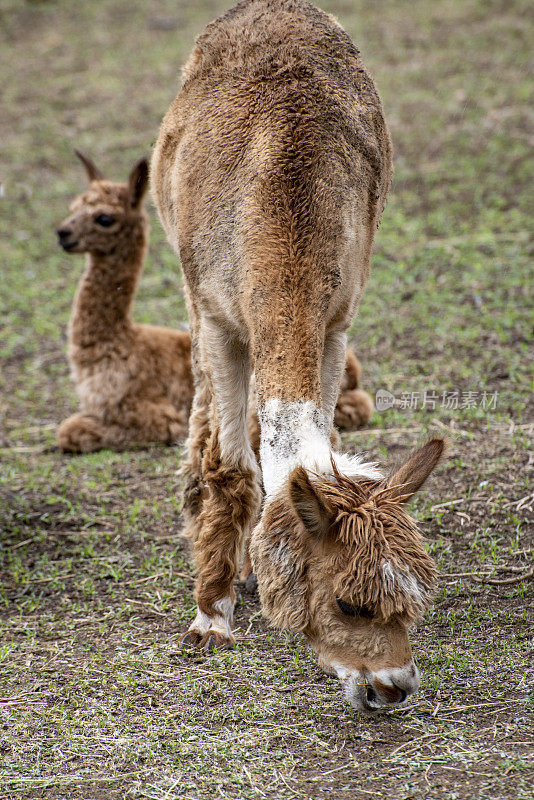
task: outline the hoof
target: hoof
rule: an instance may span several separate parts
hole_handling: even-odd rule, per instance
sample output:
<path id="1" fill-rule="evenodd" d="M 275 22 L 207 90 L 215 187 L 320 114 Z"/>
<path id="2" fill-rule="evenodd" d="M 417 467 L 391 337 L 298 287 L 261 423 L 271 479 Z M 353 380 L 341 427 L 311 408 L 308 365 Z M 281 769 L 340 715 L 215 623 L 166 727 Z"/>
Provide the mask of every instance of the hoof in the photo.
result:
<path id="1" fill-rule="evenodd" d="M 180 643 L 182 647 L 194 647 L 198 648 L 203 637 L 203 635 L 199 631 L 192 629 L 194 630 L 188 630 L 181 638 Z"/>
<path id="2" fill-rule="evenodd" d="M 248 594 L 255 594 L 257 591 L 258 583 L 257 578 L 255 573 L 251 573 L 247 578 L 245 584 L 245 588 Z"/>
<path id="3" fill-rule="evenodd" d="M 235 641 L 232 636 L 231 638 L 218 631 L 211 629 L 203 634 L 199 631 L 195 629 L 190 629 L 182 637 L 180 643 L 182 647 L 189 647 L 206 652 L 210 652 L 216 649 L 221 650 L 231 649 L 234 645 Z"/>
<path id="4" fill-rule="evenodd" d="M 200 649 L 206 652 L 210 652 L 216 649 L 219 650 L 225 650 L 230 649 L 234 646 L 235 640 L 226 636 L 218 631 L 209 630 L 204 635 L 199 645 Z"/>

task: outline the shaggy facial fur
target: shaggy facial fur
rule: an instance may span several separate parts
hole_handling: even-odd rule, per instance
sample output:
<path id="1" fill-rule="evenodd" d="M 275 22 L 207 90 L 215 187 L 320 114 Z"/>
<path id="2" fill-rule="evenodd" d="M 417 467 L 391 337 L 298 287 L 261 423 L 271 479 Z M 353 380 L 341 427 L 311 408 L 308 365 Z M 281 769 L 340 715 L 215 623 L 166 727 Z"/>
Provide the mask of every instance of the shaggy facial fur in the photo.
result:
<path id="1" fill-rule="evenodd" d="M 364 481 L 358 483 L 335 472 L 335 480 L 320 479 L 314 482 L 314 490 L 323 503 L 329 517 L 325 522 L 332 520 L 328 533 L 338 547 L 327 570 L 333 577 L 334 595 L 355 607 L 365 609 L 376 621 L 386 623 L 395 615 L 414 621 L 428 606 L 436 577 L 435 564 L 425 550 L 415 522 L 399 503 L 395 487 L 385 487 L 379 483 Z"/>
<path id="2" fill-rule="evenodd" d="M 350 679 L 350 700 L 360 707 L 366 707 L 360 686 L 374 685 L 386 702 L 395 702 L 401 695 L 390 696 L 382 689 L 390 670 L 404 670 L 402 690 L 405 696 L 415 689 L 406 676 L 417 677 L 412 672 L 408 628 L 429 606 L 436 579 L 436 569 L 414 521 L 403 508 L 404 504 L 422 484 L 437 463 L 444 449 L 444 440 L 435 439 L 421 448 L 387 481 L 352 480 L 340 474 L 333 462 L 331 477 L 312 475 L 300 467 L 293 472 L 286 488 L 267 506 L 260 522 L 253 532 L 250 551 L 257 578 L 264 613 L 276 627 L 303 632 L 319 655 L 324 666 Z"/>
<path id="3" fill-rule="evenodd" d="M 86 269 L 80 281 L 72 309 L 69 330 L 68 359 L 79 399 L 80 413 L 71 416 L 59 426 L 58 439 L 60 449 L 67 452 L 87 452 L 104 448 L 121 449 L 133 444 L 147 444 L 151 442 L 175 442 L 185 436 L 193 391 L 189 334 L 155 326 L 136 324 L 131 320 L 131 309 L 147 248 L 148 219 L 142 205 L 148 182 L 148 166 L 145 160 L 138 163 L 126 184 L 107 182 L 91 160 L 79 153 L 90 182 L 88 190 L 73 201 L 70 214 L 58 229 L 59 243 L 67 253 L 87 253 Z"/>
<path id="4" fill-rule="evenodd" d="M 254 539 L 252 551 L 265 613 L 277 627 L 299 630 L 314 626 L 309 616 L 311 603 L 307 594 L 314 591 L 309 578 L 315 569 L 322 592 L 326 581 L 331 591 L 328 606 L 334 609 L 337 618 L 336 597 L 360 610 L 378 623 L 386 624 L 396 615 L 409 622 L 415 621 L 429 605 L 437 574 L 434 563 L 423 547 L 423 540 L 414 521 L 394 497 L 395 490 L 378 482 L 356 482 L 339 474 L 334 468 L 334 481 L 323 477 L 310 481 L 304 470 L 298 468 L 292 475 L 289 496 L 285 493 L 269 505 Z M 316 496 L 320 517 L 312 521 L 313 511 L 297 498 L 297 482 L 308 482 Z M 312 525 L 315 538 L 309 536 Z M 307 528 L 300 515 L 309 522 Z"/>

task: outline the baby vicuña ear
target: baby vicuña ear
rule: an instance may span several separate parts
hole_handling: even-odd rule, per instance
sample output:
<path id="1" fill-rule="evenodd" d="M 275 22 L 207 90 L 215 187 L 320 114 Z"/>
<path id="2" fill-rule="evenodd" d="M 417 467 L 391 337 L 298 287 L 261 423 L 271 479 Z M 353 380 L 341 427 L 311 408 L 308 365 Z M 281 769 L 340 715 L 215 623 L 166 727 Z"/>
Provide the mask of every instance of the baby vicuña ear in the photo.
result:
<path id="1" fill-rule="evenodd" d="M 296 514 L 309 532 L 317 536 L 326 536 L 333 521 L 332 511 L 322 493 L 316 488 L 303 467 L 297 467 L 291 474 L 289 478 L 288 491 L 291 504 Z"/>
<path id="2" fill-rule="evenodd" d="M 402 502 L 407 502 L 424 483 L 438 463 L 448 446 L 448 440 L 441 438 L 435 438 L 430 440 L 412 454 L 406 462 L 392 474 L 387 483 L 392 490 L 392 496 Z"/>
<path id="3" fill-rule="evenodd" d="M 144 157 L 133 169 L 129 177 L 129 191 L 131 204 L 133 208 L 139 207 L 143 199 L 148 187 L 149 173 L 148 162 Z"/>
<path id="4" fill-rule="evenodd" d="M 104 179 L 103 173 L 99 170 L 91 159 L 83 154 L 80 150 L 75 149 L 74 151 L 76 155 L 82 163 L 89 181 L 101 180 Z"/>

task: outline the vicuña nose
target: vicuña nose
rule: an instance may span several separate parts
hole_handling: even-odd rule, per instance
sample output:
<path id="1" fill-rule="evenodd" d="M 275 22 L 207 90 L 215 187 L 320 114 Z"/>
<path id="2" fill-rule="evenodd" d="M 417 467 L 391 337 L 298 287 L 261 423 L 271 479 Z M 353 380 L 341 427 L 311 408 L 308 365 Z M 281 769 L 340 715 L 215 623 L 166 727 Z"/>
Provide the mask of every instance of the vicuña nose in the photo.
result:
<path id="1" fill-rule="evenodd" d="M 416 664 L 412 662 L 406 666 L 398 668 L 383 669 L 372 674 L 372 682 L 367 691 L 367 699 L 370 704 L 376 707 L 397 704 L 404 702 L 408 696 L 416 692 L 420 684 L 420 676 Z"/>
<path id="2" fill-rule="evenodd" d="M 56 231 L 58 237 L 60 241 L 63 241 L 68 238 L 71 234 L 71 230 L 66 228 L 60 228 Z"/>

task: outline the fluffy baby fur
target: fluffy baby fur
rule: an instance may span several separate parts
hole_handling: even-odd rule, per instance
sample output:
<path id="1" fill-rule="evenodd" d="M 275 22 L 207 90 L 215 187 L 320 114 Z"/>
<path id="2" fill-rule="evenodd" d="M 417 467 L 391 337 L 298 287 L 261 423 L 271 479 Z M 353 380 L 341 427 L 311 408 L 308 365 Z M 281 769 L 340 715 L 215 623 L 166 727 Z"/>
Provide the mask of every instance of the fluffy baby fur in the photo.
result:
<path id="1" fill-rule="evenodd" d="M 134 444 L 144 445 L 153 442 L 171 443 L 185 436 L 193 393 L 193 384 L 190 357 L 190 337 L 188 333 L 133 322 L 131 316 L 132 305 L 147 249 L 149 226 L 143 203 L 148 181 L 148 164 L 143 159 L 133 170 L 127 183 L 113 183 L 105 179 L 90 159 L 77 152 L 85 167 L 89 182 L 88 190 L 76 198 L 71 206 L 71 215 L 62 222 L 58 230 L 59 243 L 67 253 L 87 253 L 86 269 L 79 283 L 71 314 L 68 335 L 68 358 L 79 401 L 80 412 L 62 422 L 58 430 L 59 448 L 66 452 L 87 452 L 105 448 L 121 449 Z"/>

